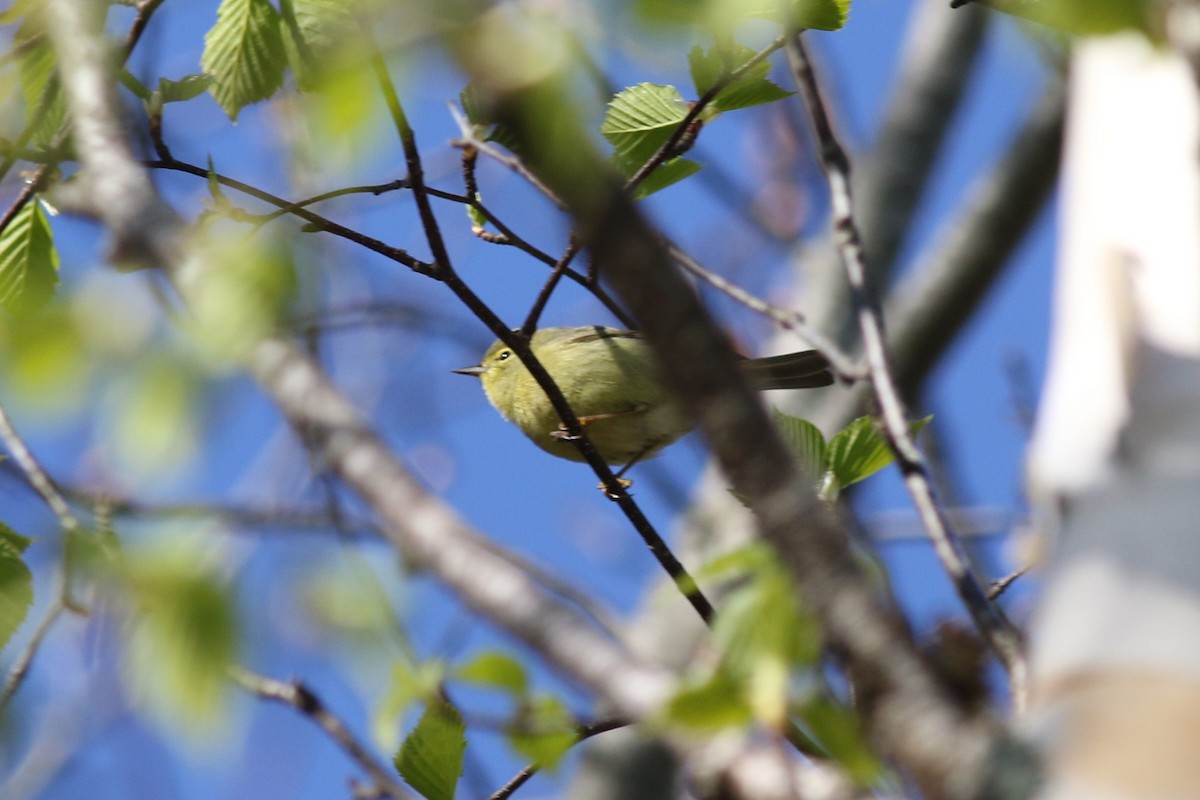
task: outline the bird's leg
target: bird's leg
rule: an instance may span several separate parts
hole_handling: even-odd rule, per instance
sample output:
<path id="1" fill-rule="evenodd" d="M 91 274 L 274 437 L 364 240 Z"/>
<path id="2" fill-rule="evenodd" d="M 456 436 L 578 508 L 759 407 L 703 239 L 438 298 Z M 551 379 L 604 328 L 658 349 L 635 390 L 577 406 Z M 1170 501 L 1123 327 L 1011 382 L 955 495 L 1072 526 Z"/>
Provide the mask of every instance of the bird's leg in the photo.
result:
<path id="1" fill-rule="evenodd" d="M 630 415 L 644 413 L 649 407 L 643 403 L 631 408 L 619 411 L 588 415 L 581 415 L 577 417 L 581 427 L 600 421 L 619 418 Z M 549 433 L 551 437 L 560 441 L 575 441 L 579 437 L 572 435 L 561 422 L 559 428 Z"/>

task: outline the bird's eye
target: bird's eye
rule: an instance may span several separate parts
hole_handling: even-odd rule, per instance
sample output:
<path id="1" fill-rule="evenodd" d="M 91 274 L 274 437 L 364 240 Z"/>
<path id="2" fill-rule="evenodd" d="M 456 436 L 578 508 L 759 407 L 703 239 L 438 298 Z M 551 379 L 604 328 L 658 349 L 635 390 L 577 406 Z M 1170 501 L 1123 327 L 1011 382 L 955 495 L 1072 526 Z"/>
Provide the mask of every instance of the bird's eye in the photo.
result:
<path id="1" fill-rule="evenodd" d="M 497 361 L 503 361 L 509 358 L 512 354 L 512 351 L 506 350 L 499 353 L 497 357 Z"/>

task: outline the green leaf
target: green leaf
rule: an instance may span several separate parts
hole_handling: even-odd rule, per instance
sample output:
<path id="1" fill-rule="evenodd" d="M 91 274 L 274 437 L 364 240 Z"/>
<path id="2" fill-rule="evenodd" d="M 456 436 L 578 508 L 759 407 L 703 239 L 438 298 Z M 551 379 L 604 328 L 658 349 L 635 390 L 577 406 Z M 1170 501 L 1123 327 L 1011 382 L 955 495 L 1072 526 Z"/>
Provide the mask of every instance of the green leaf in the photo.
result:
<path id="1" fill-rule="evenodd" d="M 56 56 L 48 38 L 35 39 L 41 32 L 39 27 L 27 22 L 20 27 L 14 36 L 13 47 L 18 54 L 20 80 L 25 103 L 25 115 L 24 124 L 28 129 L 28 141 L 35 146 L 46 146 L 52 143 L 63 128 L 67 115 L 66 103 L 56 71 Z"/>
<path id="2" fill-rule="evenodd" d="M 212 75 L 216 82 L 209 88 L 215 100 L 235 123 L 241 109 L 250 104 L 267 98 L 281 85 L 286 61 L 280 30 L 280 15 L 267 0 L 222 0 L 218 10 L 217 21 L 205 36 L 205 48 L 201 60 L 203 70 Z"/>
<path id="3" fill-rule="evenodd" d="M 200 342 L 217 358 L 236 358 L 261 337 L 275 330 L 295 296 L 297 281 L 290 245 L 281 235 L 271 238 L 258 236 L 248 240 L 237 236 L 213 237 L 195 252 L 204 259 L 204 274 L 191 298 L 192 315 L 189 319 Z M 275 232 L 282 235 L 282 228 L 275 227 Z"/>
<path id="4" fill-rule="evenodd" d="M 785 90 L 766 78 L 771 66 L 769 61 L 764 60 L 757 63 L 736 80 L 721 89 L 713 100 L 712 106 L 721 111 L 727 111 L 775 101 L 791 96 L 793 92 Z M 740 44 L 730 48 L 705 50 L 696 45 L 688 55 L 691 75 L 698 95 L 704 96 L 721 78 L 749 61 L 755 54 L 753 50 Z"/>
<path id="5" fill-rule="evenodd" d="M 731 30 L 738 20 L 749 18 L 764 18 L 783 23 L 782 14 L 790 16 L 789 27 L 830 31 L 838 30 L 843 27 L 848 19 L 850 0 L 795 0 L 787 4 L 774 0 L 716 0 L 709 24 L 716 29 Z"/>
<path id="6" fill-rule="evenodd" d="M 412 705 L 419 701 L 438 701 L 439 690 L 445 677 L 445 665 L 438 660 L 415 664 L 405 661 L 395 661 L 392 665 L 390 686 L 374 712 L 372 724 L 374 736 L 386 751 L 399 747 L 398 731 L 404 716 Z"/>
<path id="7" fill-rule="evenodd" d="M 853 711 L 822 697 L 817 697 L 808 701 L 800 708 L 798 713 L 804 728 L 824 747 L 827 753 L 844 767 L 856 783 L 863 786 L 875 783 L 884 772 L 883 766 L 871 750 L 859 719 Z"/>
<path id="8" fill-rule="evenodd" d="M 453 800 L 457 782 L 462 772 L 463 756 L 466 747 L 465 726 L 459 712 L 452 706 L 440 700 L 429 703 L 415 727 L 405 739 L 394 759 L 397 770 L 407 783 L 427 800 Z"/>
<path id="9" fill-rule="evenodd" d="M 757 718 L 779 730 L 787 718 L 789 678 L 794 667 L 814 664 L 821 654 L 821 633 L 815 618 L 801 606 L 793 581 L 775 558 L 762 560 L 747 582 L 729 596 L 714 626 L 714 636 L 723 646 L 724 657 L 723 664 L 733 678 L 742 682 L 746 700 Z M 760 545 L 765 552 L 770 552 L 766 545 Z"/>
<path id="10" fill-rule="evenodd" d="M 159 92 L 164 103 L 187 101 L 197 97 L 212 86 L 214 82 L 213 76 L 205 74 L 189 74 L 177 80 L 172 80 L 164 78 L 159 78 Z"/>
<path id="11" fill-rule="evenodd" d="M 31 540 L 14 532 L 6 525 L 0 522 L 0 649 L 4 646 L 24 621 L 33 602 L 33 580 L 32 573 L 21 557 Z"/>
<path id="12" fill-rule="evenodd" d="M 614 147 L 614 163 L 625 176 L 630 177 L 643 166 L 671 136 L 688 113 L 688 105 L 675 87 L 644 83 L 626 89 L 617 94 L 610 103 L 600 131 Z M 701 168 L 694 162 L 673 158 L 660 166 L 639 188 L 638 196 L 644 196 L 693 174 Z"/>
<path id="13" fill-rule="evenodd" d="M 120 570 L 131 597 L 140 612 L 130 641 L 128 678 L 131 690 L 163 724 L 191 735 L 213 734 L 224 719 L 228 696 L 227 670 L 235 663 L 238 649 L 238 625 L 229 591 L 214 574 L 211 547 L 202 536 L 175 536 L 169 537 L 127 557 Z"/>
<path id="14" fill-rule="evenodd" d="M 318 87 L 332 59 L 341 58 L 343 47 L 357 31 L 353 14 L 353 3 L 349 0 L 281 0 L 282 38 L 288 63 L 296 77 L 297 85 L 302 91 L 311 91 Z"/>
<path id="15" fill-rule="evenodd" d="M 565 754 L 579 739 L 574 718 L 560 700 L 550 695 L 543 695 L 524 705 L 517 719 L 509 728 L 509 743 L 516 751 L 536 764 L 539 768 L 553 770 Z"/>
<path id="16" fill-rule="evenodd" d="M 27 313 L 42 307 L 53 295 L 58 283 L 59 259 L 54 245 L 52 232 L 38 197 L 34 196 L 23 206 L 0 236 L 0 304 L 10 313 Z"/>
<path id="17" fill-rule="evenodd" d="M 894 455 L 881 429 L 871 417 L 864 416 L 856 419 L 830 439 L 826 452 L 829 467 L 839 487 L 843 488 L 866 478 L 894 461 Z M 930 421 L 931 416 L 909 423 L 911 433 L 916 434 Z"/>
<path id="18" fill-rule="evenodd" d="M 727 728 L 744 726 L 753 720 L 753 713 L 742 691 L 742 685 L 723 670 L 718 670 L 704 681 L 686 686 L 676 693 L 667 704 L 665 712 L 666 721 L 703 733 L 711 733 Z"/>
<path id="19" fill-rule="evenodd" d="M 118 79 L 119 83 L 140 99 L 148 102 L 151 98 L 151 91 L 135 76 L 128 69 L 123 67 L 118 74 Z"/>
<path id="20" fill-rule="evenodd" d="M 773 409 L 772 414 L 775 424 L 792 453 L 800 464 L 804 474 L 818 483 L 822 480 L 827 468 L 827 446 L 823 435 L 817 427 L 805 419 L 789 415 Z"/>
<path id="21" fill-rule="evenodd" d="M 1152 21 L 1158 6 L 1145 0 L 988 0 L 984 4 L 999 11 L 1030 20 L 1073 34 L 1084 35 L 1098 35 L 1109 34 L 1131 29 L 1157 37 Z"/>
<path id="22" fill-rule="evenodd" d="M 466 664 L 455 670 L 455 676 L 460 680 L 501 690 L 517 696 L 524 695 L 528 690 L 528 679 L 524 667 L 515 659 L 503 652 L 492 650 L 480 654 Z"/>

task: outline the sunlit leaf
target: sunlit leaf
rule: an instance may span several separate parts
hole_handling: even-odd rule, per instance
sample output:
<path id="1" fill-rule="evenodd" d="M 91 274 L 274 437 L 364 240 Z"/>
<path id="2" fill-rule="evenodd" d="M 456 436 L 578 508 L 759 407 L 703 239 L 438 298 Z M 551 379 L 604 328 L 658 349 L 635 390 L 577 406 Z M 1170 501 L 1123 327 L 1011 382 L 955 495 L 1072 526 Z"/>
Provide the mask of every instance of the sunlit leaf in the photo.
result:
<path id="1" fill-rule="evenodd" d="M 771 102 L 788 97 L 793 94 L 767 79 L 771 64 L 769 60 L 762 60 L 749 69 L 736 80 L 723 87 L 712 101 L 714 107 L 722 111 L 728 111 Z M 697 46 L 693 47 L 688 57 L 692 79 L 698 95 L 703 96 L 724 76 L 748 62 L 755 52 L 746 46 L 736 45 L 729 48 L 713 48 L 707 51 Z"/>
<path id="2" fill-rule="evenodd" d="M 706 680 L 686 686 L 676 693 L 667 704 L 664 715 L 667 722 L 705 733 L 715 732 L 725 728 L 744 726 L 753 720 L 753 713 L 740 682 L 736 681 L 725 671 L 718 670 Z"/>
<path id="3" fill-rule="evenodd" d="M 818 483 L 822 480 L 827 468 L 826 451 L 827 447 L 824 436 L 816 426 L 804 419 L 773 410 L 772 416 L 777 428 L 794 456 L 799 462 L 804 474 Z"/>
<path id="4" fill-rule="evenodd" d="M 455 787 L 462 772 L 463 755 L 466 747 L 465 726 L 459 712 L 452 706 L 442 701 L 430 702 L 417 724 L 404 741 L 394 759 L 397 770 L 407 783 L 427 800 L 454 800 Z"/>
<path id="5" fill-rule="evenodd" d="M 300 90 L 311 91 L 318 85 L 322 75 L 330 66 L 330 59 L 341 59 L 340 51 L 357 31 L 352 0 L 281 0 L 280 7 L 284 46 L 288 62 L 296 78 Z"/>
<path id="6" fill-rule="evenodd" d="M 1115 33 L 1125 30 L 1134 30 L 1153 35 L 1158 35 L 1152 21 L 1159 5 L 1143 0 L 987 0 L 985 5 L 1000 11 L 1037 22 L 1069 33 L 1083 35 L 1099 35 Z"/>
<path id="7" fill-rule="evenodd" d="M 131 690 L 162 723 L 187 734 L 202 736 L 213 734 L 224 720 L 228 697 L 227 671 L 236 661 L 238 646 L 238 627 L 229 591 L 214 574 L 204 538 L 177 535 L 163 539 L 125 558 L 120 573 L 137 611 L 136 621 L 129 645 L 129 668 L 127 672 Z"/>
<path id="8" fill-rule="evenodd" d="M 0 523 L 0 649 L 4 646 L 24 621 L 33 602 L 33 575 L 21 556 L 31 540 L 16 533 L 5 524 Z"/>
<path id="9" fill-rule="evenodd" d="M 95 367 L 90 360 L 83 332 L 71 314 L 59 304 L 53 303 L 36 313 L 0 320 L 0 374 L 6 387 L 32 412 L 42 416 L 61 414 L 76 410 L 88 401 L 86 389 Z"/>
<path id="10" fill-rule="evenodd" d="M 509 728 L 509 743 L 516 751 L 542 768 L 552 770 L 566 753 L 579 740 L 574 719 L 562 702 L 553 696 L 542 695 L 523 705 L 516 721 Z"/>
<path id="11" fill-rule="evenodd" d="M 106 427 L 110 431 L 120 463 L 134 474 L 145 476 L 163 475 L 186 463 L 196 451 L 200 438 L 197 402 L 202 396 L 203 388 L 197 367 L 175 353 L 165 352 L 151 355 L 138 363 L 136 368 L 123 372 L 110 391 L 106 411 L 109 423 Z"/>
<path id="12" fill-rule="evenodd" d="M 445 666 L 437 660 L 414 665 L 406 661 L 393 661 L 389 687 L 373 716 L 373 731 L 376 741 L 387 751 L 398 748 L 398 732 L 405 715 L 415 703 L 435 700 L 439 697 L 438 690 L 445 675 Z"/>
<path id="13" fill-rule="evenodd" d="M 191 74 L 176 80 L 164 78 L 159 79 L 159 92 L 164 103 L 183 102 L 197 97 L 212 86 L 214 80 L 212 76 L 204 74 Z"/>
<path id="14" fill-rule="evenodd" d="M 688 105 L 674 87 L 643 83 L 619 92 L 611 101 L 600 131 L 614 147 L 614 163 L 625 176 L 630 177 L 645 164 L 670 137 L 688 113 Z M 676 157 L 661 165 L 639 188 L 639 196 L 644 196 L 684 178 L 700 169 L 699 165 Z"/>
<path id="15" fill-rule="evenodd" d="M 475 684 L 499 689 L 517 696 L 524 695 L 528 689 L 528 677 L 521 663 L 506 653 L 494 649 L 481 653 L 467 663 L 455 669 L 455 678 Z"/>
<path id="16" fill-rule="evenodd" d="M 27 22 L 19 28 L 14 36 L 14 45 L 18 54 L 22 90 L 25 100 L 25 124 L 28 134 L 27 141 L 34 145 L 49 145 L 55 140 L 62 129 L 67 115 L 66 103 L 56 71 L 56 57 L 49 39 L 45 37 L 37 38 L 41 29 Z"/>
<path id="17" fill-rule="evenodd" d="M 52 297 L 58 283 L 59 260 L 54 244 L 52 230 L 37 197 L 27 201 L 0 235 L 0 303 L 8 312 L 25 313 L 38 309 Z"/>
<path id="18" fill-rule="evenodd" d="M 883 766 L 871 750 L 861 723 L 854 711 L 823 697 L 817 697 L 806 702 L 798 711 L 799 720 L 805 729 L 820 742 L 826 752 L 843 766 L 854 780 L 861 785 L 868 785 L 876 781 L 884 771 Z"/>
<path id="19" fill-rule="evenodd" d="M 296 288 L 296 275 L 290 247 L 282 238 L 227 236 L 213 236 L 195 252 L 203 265 L 190 297 L 196 336 L 217 358 L 236 358 L 265 334 L 274 331 L 293 300 Z"/>
<path id="20" fill-rule="evenodd" d="M 216 23 L 205 36 L 205 48 L 201 60 L 202 69 L 216 80 L 210 89 L 214 98 L 232 120 L 236 120 L 241 109 L 250 104 L 267 98 L 281 85 L 286 62 L 280 30 L 280 15 L 267 0 L 222 0 L 218 10 Z"/>
<path id="21" fill-rule="evenodd" d="M 895 457 L 883 432 L 871 417 L 864 416 L 856 419 L 829 440 L 826 453 L 829 467 L 839 486 L 843 488 L 866 478 L 893 462 Z M 908 423 L 912 434 L 919 432 L 929 421 L 930 417 Z"/>

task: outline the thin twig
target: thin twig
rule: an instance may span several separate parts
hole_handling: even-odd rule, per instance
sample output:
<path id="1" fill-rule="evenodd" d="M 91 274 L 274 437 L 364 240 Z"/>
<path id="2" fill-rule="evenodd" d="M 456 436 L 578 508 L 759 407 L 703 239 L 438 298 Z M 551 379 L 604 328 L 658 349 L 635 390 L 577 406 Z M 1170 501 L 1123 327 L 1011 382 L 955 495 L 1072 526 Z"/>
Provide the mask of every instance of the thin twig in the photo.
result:
<path id="1" fill-rule="evenodd" d="M 45 637 L 62 614 L 68 610 L 60 591 L 58 596 L 53 600 L 35 629 L 30 639 L 15 661 L 6 678 L 3 688 L 0 692 L 0 711 L 4 710 L 24 681 Z"/>
<path id="2" fill-rule="evenodd" d="M 376 791 L 395 800 L 411 800 L 412 796 L 393 776 L 392 771 L 380 763 L 368 747 L 356 737 L 346 724 L 325 705 L 321 699 L 300 681 L 281 681 L 239 668 L 231 672 L 234 681 L 256 696 L 290 706 L 309 719 L 329 736 L 370 778 Z"/>
<path id="3" fill-rule="evenodd" d="M 721 91 L 733 83 L 756 65 L 784 46 L 784 37 L 780 36 L 738 67 L 720 76 L 712 85 L 691 107 L 687 113 L 668 138 L 644 164 L 625 182 L 625 191 L 631 193 L 656 169 L 664 162 L 681 154 L 681 146 L 687 137 L 691 135 L 696 122 Z"/>
<path id="4" fill-rule="evenodd" d="M 1032 568 L 1027 565 L 1016 570 L 1008 575 L 993 581 L 989 584 L 988 597 L 991 601 L 998 598 L 1017 580 L 1028 572 Z"/>
<path id="5" fill-rule="evenodd" d="M 1026 669 L 1019 632 L 987 595 L 934 496 L 926 465 L 910 434 L 903 402 L 893 380 L 885 351 L 881 319 L 867 283 L 861 242 L 854 219 L 849 176 L 850 162 L 833 129 L 799 31 L 790 33 L 787 44 L 788 60 L 809 111 L 820 145 L 821 162 L 829 183 L 835 239 L 851 287 L 871 381 L 882 415 L 885 431 L 896 456 L 908 490 L 930 536 L 936 552 L 971 617 L 1007 671 L 1016 697 L 1023 697 Z"/>
<path id="6" fill-rule="evenodd" d="M 34 489 L 43 499 L 57 518 L 60 526 L 68 536 L 76 534 L 81 530 L 81 526 L 68 504 L 15 429 L 4 408 L 0 404 L 0 438 Z"/>
<path id="7" fill-rule="evenodd" d="M 829 362 L 831 367 L 841 379 L 850 382 L 866 377 L 862 368 L 854 363 L 852 358 L 841 351 L 834 342 L 811 326 L 802 314 L 777 307 L 746 291 L 719 275 L 706 268 L 676 245 L 670 244 L 667 248 L 672 259 L 686 270 L 747 308 L 769 318 L 778 326 L 793 333 L 821 353 Z"/>
<path id="8" fill-rule="evenodd" d="M 528 339 L 509 329 L 457 274 L 452 265 L 429 201 L 415 136 L 384 61 L 369 28 L 364 26 L 364 37 L 371 45 L 371 63 L 404 150 L 410 182 L 434 260 L 436 276 L 494 333 L 510 347 L 540 386 L 562 421 L 565 432 L 600 479 L 606 495 L 619 506 L 665 571 L 705 623 L 711 625 L 715 616 L 714 608 L 695 580 L 673 553 L 592 443 L 558 386 L 530 348 Z"/>
<path id="9" fill-rule="evenodd" d="M 491 795 L 488 800 L 506 800 L 510 797 L 533 776 L 539 772 L 540 768 L 534 761 L 524 767 L 517 773 L 503 786 Z M 630 721 L 618 718 L 612 718 L 584 725 L 578 726 L 576 744 L 599 734 L 627 726 Z"/>

